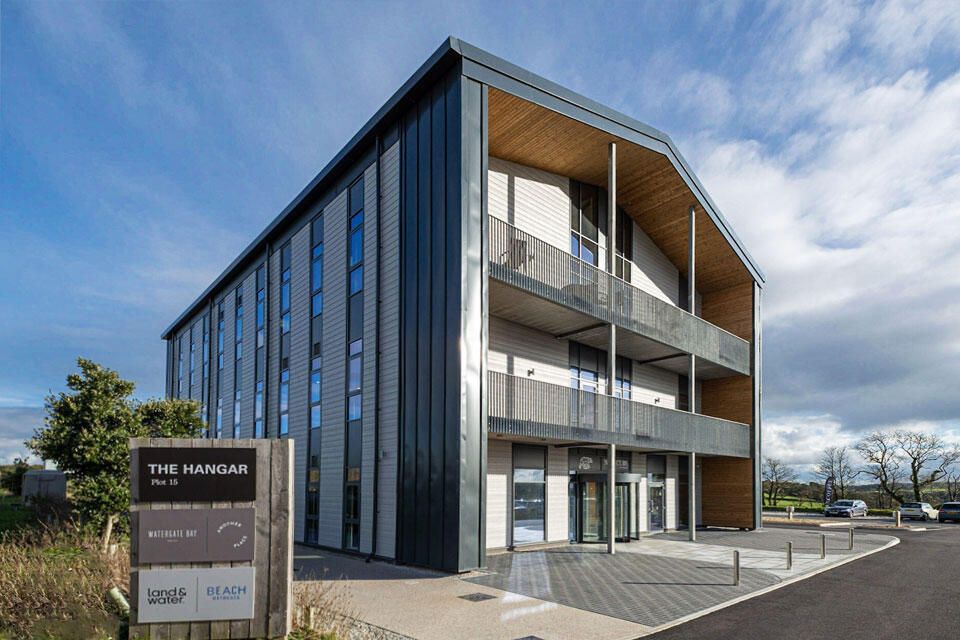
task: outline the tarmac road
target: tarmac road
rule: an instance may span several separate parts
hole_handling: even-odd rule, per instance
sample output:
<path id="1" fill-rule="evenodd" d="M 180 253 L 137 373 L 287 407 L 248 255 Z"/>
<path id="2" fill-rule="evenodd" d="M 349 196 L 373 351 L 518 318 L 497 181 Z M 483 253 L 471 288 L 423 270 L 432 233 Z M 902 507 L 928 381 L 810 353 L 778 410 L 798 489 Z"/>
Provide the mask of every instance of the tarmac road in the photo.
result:
<path id="1" fill-rule="evenodd" d="M 920 532 L 889 532 L 902 540 L 899 545 L 653 635 L 658 640 L 724 638 L 762 638 L 789 639 L 834 638 L 871 640 L 918 637 L 933 638 L 960 638 L 960 523 L 945 523 L 938 528 Z"/>

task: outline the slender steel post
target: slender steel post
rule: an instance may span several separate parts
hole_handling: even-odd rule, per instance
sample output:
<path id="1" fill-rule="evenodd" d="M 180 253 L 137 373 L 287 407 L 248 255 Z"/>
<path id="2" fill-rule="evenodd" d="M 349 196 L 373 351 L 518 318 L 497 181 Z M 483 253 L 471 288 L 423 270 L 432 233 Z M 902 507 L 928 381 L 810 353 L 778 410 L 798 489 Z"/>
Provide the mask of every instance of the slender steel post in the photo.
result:
<path id="1" fill-rule="evenodd" d="M 820 536 L 820 558 L 824 560 L 826 553 L 826 535 L 821 533 Z"/>
<path id="2" fill-rule="evenodd" d="M 609 447 L 608 470 L 608 476 L 607 481 L 608 487 L 607 506 L 608 514 L 607 518 L 608 528 L 608 554 L 615 554 L 615 487 L 616 459 L 616 446 L 610 443 Z"/>
<path id="3" fill-rule="evenodd" d="M 688 296 L 687 305 L 691 314 L 696 315 L 696 294 L 695 287 L 696 281 L 695 258 L 695 250 L 696 210 L 695 206 L 690 206 L 689 211 L 688 236 Z M 696 413 L 696 385 L 695 381 L 696 367 L 696 357 L 690 353 L 689 359 L 688 394 L 688 409 L 690 413 Z"/>
<path id="4" fill-rule="evenodd" d="M 894 512 L 895 520 L 895 525 L 897 528 L 901 527 L 901 514 L 899 510 L 898 510 Z"/>
<path id="5" fill-rule="evenodd" d="M 738 586 L 740 583 L 740 552 L 737 550 L 733 550 L 733 586 Z"/>
<path id="6" fill-rule="evenodd" d="M 853 550 L 854 546 L 854 530 L 852 526 L 848 531 L 848 548 L 849 550 Z"/>
<path id="7" fill-rule="evenodd" d="M 616 167 L 616 142 L 611 142 L 609 146 L 608 167 L 608 200 L 607 215 L 608 219 L 607 234 L 607 259 L 606 261 L 608 273 L 615 274 L 616 256 Z"/>
<path id="8" fill-rule="evenodd" d="M 793 544 L 791 540 L 786 543 L 786 567 L 787 571 L 792 570 L 792 560 Z"/>
<path id="9" fill-rule="evenodd" d="M 696 541 L 696 527 L 697 523 L 696 514 L 696 505 L 697 497 L 696 482 L 697 478 L 696 473 L 696 454 L 692 450 L 689 457 L 689 468 L 688 479 L 689 486 L 688 493 L 688 507 L 689 537 L 690 541 Z"/>

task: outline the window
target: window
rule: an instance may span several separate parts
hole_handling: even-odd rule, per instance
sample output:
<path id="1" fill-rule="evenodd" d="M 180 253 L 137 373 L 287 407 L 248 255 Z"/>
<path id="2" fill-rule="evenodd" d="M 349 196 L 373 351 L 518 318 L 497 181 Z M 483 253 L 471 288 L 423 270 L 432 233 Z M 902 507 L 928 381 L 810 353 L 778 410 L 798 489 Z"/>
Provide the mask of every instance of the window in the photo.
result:
<path id="1" fill-rule="evenodd" d="M 177 387 L 176 396 L 179 398 L 182 394 L 183 361 L 183 336 L 178 337 L 177 346 L 178 360 Z"/>
<path id="2" fill-rule="evenodd" d="M 596 394 L 601 392 L 601 379 L 605 371 L 604 362 L 605 356 L 598 350 L 591 347 L 574 342 L 570 342 L 569 350 L 570 368 L 571 403 L 570 409 L 572 423 L 584 428 L 596 428 Z"/>
<path id="3" fill-rule="evenodd" d="M 621 207 L 617 207 L 616 247 L 615 276 L 629 283 L 631 280 L 631 266 L 630 261 L 633 256 L 632 252 L 633 224 L 632 220 Z"/>
<path id="4" fill-rule="evenodd" d="M 318 519 L 319 513 L 318 503 L 319 495 L 321 430 L 322 422 L 322 356 L 323 268 L 323 218 L 320 214 L 311 223 L 311 272 L 310 276 L 311 308 L 310 340 L 311 350 L 309 397 L 309 417 L 308 440 L 305 534 L 305 542 L 316 543 L 319 529 Z"/>
<path id="5" fill-rule="evenodd" d="M 598 191 L 597 187 L 580 183 L 573 181 L 571 185 L 571 254 L 592 265 L 597 265 L 599 258 L 599 222 Z"/>
<path id="6" fill-rule="evenodd" d="M 615 379 L 614 396 L 618 398 L 631 399 L 632 385 L 631 387 L 632 369 L 632 360 L 621 356 L 617 356 L 617 374 Z"/>
<path id="7" fill-rule="evenodd" d="M 279 360 L 280 380 L 278 406 L 279 419 L 278 436 L 283 437 L 289 434 L 289 380 L 290 376 L 289 367 L 291 318 L 290 312 L 291 260 L 291 249 L 289 243 L 280 248 L 280 298 L 279 302 L 280 324 L 280 356 Z"/>
<path id="8" fill-rule="evenodd" d="M 290 329 L 290 280 L 291 276 L 290 261 L 290 245 L 288 244 L 281 249 L 281 268 L 280 303 L 281 325 L 281 333 L 287 333 Z"/>
<path id="9" fill-rule="evenodd" d="M 217 397 L 217 405 L 215 426 L 216 432 L 215 437 L 219 439 L 222 437 L 222 397 Z"/>
<path id="10" fill-rule="evenodd" d="M 289 430 L 289 371 L 288 369 L 281 372 L 280 381 L 279 397 L 278 406 L 280 414 L 280 418 L 279 435 L 284 436 L 288 434 Z"/>
<path id="11" fill-rule="evenodd" d="M 343 548 L 355 550 L 359 548 L 360 522 L 361 428 L 362 410 L 362 352 L 364 242 L 364 183 L 361 177 L 350 187 L 348 197 L 349 226 L 347 240 L 348 266 L 348 296 L 347 321 L 348 325 L 347 366 L 347 406 L 345 444 L 343 535 Z"/>
<path id="12" fill-rule="evenodd" d="M 192 399 L 192 395 L 194 383 L 194 376 L 196 360 L 196 344 L 194 340 L 194 326 L 191 326 L 189 340 L 189 367 L 188 390 L 188 397 Z"/>
<path id="13" fill-rule="evenodd" d="M 545 492 L 545 461 L 546 451 L 544 447 L 514 444 L 513 452 L 513 544 L 540 542 L 545 540 L 545 517 L 546 513 Z"/>
<path id="14" fill-rule="evenodd" d="M 254 427 L 253 431 L 255 439 L 264 437 L 264 399 L 263 390 L 264 386 L 265 350 L 265 299 L 266 277 L 265 267 L 261 264 L 256 271 L 256 340 L 254 358 L 255 384 L 254 413 Z"/>
<path id="15" fill-rule="evenodd" d="M 234 381 L 234 402 L 233 425 L 232 434 L 235 439 L 240 438 L 242 382 L 241 378 L 242 362 L 242 348 L 243 304 L 243 290 L 242 286 L 238 286 L 235 291 L 235 347 L 234 370 L 233 383 Z"/>
<path id="16" fill-rule="evenodd" d="M 217 342 L 218 364 L 218 370 L 222 370 L 224 362 L 223 356 L 224 346 L 224 316 L 223 303 L 222 301 L 218 303 L 218 327 Z"/>
<path id="17" fill-rule="evenodd" d="M 238 439 L 240 436 L 240 415 L 241 395 L 241 391 L 237 390 L 235 393 L 234 412 L 233 438 Z"/>
<path id="18" fill-rule="evenodd" d="M 263 438 L 263 382 L 258 380 L 256 384 L 255 402 L 254 409 L 254 438 Z"/>

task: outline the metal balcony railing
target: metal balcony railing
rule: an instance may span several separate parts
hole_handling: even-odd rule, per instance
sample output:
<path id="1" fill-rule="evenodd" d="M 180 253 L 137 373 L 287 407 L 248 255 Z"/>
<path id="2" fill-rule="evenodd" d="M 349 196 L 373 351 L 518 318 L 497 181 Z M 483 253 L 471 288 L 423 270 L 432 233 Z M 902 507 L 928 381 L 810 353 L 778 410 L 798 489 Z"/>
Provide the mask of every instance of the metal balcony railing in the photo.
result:
<path id="1" fill-rule="evenodd" d="M 750 426 L 741 423 L 587 391 L 492 371 L 488 375 L 488 427 L 490 431 L 505 434 L 587 442 L 606 443 L 709 454 L 745 457 L 750 456 Z"/>
<path id="2" fill-rule="evenodd" d="M 495 217 L 489 217 L 489 268 L 491 277 L 546 299 L 566 306 L 693 355 L 724 366 L 743 375 L 750 375 L 750 346 L 748 342 L 686 311 L 632 285 Z"/>

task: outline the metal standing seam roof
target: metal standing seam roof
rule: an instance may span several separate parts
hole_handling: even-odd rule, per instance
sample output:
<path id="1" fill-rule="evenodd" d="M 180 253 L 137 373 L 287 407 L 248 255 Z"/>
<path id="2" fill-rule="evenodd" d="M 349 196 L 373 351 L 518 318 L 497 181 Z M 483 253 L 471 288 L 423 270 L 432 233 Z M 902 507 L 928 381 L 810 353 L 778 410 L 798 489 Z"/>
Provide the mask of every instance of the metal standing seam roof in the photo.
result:
<path id="1" fill-rule="evenodd" d="M 270 236 L 298 213 L 301 207 L 312 195 L 321 193 L 355 158 L 396 115 L 398 110 L 405 109 L 407 98 L 416 93 L 422 83 L 447 69 L 458 60 L 467 61 L 478 67 L 507 78 L 513 82 L 561 101 L 595 116 L 588 124 L 617 135 L 607 124 L 626 129 L 659 142 L 667 148 L 679 165 L 684 178 L 700 200 L 701 205 L 736 252 L 757 283 L 764 283 L 764 275 L 711 198 L 669 136 L 663 132 L 456 38 L 448 37 L 347 143 L 316 176 L 182 313 L 161 334 L 161 339 L 168 339 L 184 320 L 191 316 L 224 282 L 234 276 L 252 254 L 263 251 Z"/>

